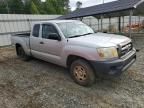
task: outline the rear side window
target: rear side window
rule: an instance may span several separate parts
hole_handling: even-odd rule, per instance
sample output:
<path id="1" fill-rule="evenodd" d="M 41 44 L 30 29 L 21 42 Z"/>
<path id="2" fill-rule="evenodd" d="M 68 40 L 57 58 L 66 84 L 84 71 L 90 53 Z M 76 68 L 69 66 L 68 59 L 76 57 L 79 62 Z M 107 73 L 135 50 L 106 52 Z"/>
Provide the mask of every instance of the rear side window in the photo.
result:
<path id="1" fill-rule="evenodd" d="M 36 24 L 35 26 L 34 24 L 33 31 L 32 35 L 35 37 L 39 37 L 40 24 Z"/>

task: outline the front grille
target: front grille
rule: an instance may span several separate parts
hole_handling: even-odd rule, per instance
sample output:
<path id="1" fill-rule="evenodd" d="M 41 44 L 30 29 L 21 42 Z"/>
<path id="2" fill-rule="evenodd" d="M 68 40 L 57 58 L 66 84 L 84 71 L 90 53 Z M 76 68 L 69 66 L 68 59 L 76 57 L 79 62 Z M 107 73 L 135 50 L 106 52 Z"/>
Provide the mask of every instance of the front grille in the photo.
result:
<path id="1" fill-rule="evenodd" d="M 120 57 L 124 56 L 125 55 L 133 49 L 133 47 L 132 42 L 129 43 L 122 46 L 119 46 L 118 51 Z"/>

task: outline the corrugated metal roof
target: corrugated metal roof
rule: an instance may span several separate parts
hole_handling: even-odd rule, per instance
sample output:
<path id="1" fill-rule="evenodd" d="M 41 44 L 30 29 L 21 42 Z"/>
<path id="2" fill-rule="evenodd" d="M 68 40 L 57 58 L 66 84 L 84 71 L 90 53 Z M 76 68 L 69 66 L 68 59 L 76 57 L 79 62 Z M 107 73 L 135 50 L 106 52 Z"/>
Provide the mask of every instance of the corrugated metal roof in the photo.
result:
<path id="1" fill-rule="evenodd" d="M 137 4 L 142 3 L 140 2 L 144 2 L 144 0 L 117 0 L 119 1 L 115 1 L 108 3 L 102 4 L 89 7 L 83 8 L 80 9 L 75 11 L 63 16 L 59 17 L 59 19 L 66 19 L 75 18 L 89 16 L 104 14 L 113 12 L 117 12 L 130 9 L 136 8 Z"/>

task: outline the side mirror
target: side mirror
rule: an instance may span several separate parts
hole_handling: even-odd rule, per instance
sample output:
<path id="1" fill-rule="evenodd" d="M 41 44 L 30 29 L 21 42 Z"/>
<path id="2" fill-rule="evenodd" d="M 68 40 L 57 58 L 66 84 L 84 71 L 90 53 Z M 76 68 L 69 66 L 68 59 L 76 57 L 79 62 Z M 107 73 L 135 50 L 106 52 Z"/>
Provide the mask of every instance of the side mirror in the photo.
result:
<path id="1" fill-rule="evenodd" d="M 50 33 L 49 35 L 49 39 L 61 41 L 61 37 L 56 33 Z"/>

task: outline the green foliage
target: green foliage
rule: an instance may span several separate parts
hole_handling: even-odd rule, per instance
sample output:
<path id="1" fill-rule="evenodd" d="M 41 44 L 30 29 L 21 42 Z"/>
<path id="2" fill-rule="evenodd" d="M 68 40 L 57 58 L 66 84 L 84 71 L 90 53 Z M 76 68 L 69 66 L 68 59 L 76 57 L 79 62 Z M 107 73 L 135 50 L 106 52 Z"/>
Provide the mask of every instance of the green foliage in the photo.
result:
<path id="1" fill-rule="evenodd" d="M 63 14 L 67 13 L 70 9 L 69 2 L 69 0 L 46 0 L 46 1 L 43 5 L 42 7 L 45 8 L 42 10 L 45 10 L 45 13 L 50 14 Z"/>
<path id="2" fill-rule="evenodd" d="M 64 3 L 64 12 L 67 13 L 71 12 L 71 9 L 69 3 L 70 5 L 70 1 L 69 0 L 65 0 Z"/>
<path id="3" fill-rule="evenodd" d="M 7 3 L 11 14 L 12 13 L 22 14 L 24 10 L 22 9 L 24 9 L 24 5 L 22 1 L 20 0 L 8 0 Z"/>
<path id="4" fill-rule="evenodd" d="M 24 4 L 24 13 L 27 14 L 31 14 L 31 2 L 26 1 Z"/>
<path id="5" fill-rule="evenodd" d="M 31 5 L 31 13 L 34 14 L 39 14 L 39 12 L 38 8 L 34 2 L 32 0 Z"/>
<path id="6" fill-rule="evenodd" d="M 46 0 L 45 2 L 41 2 L 41 0 L 4 0 L 6 1 L 2 3 L 2 1 L 0 1 L 1 2 L 0 5 L 0 13 L 8 13 L 9 10 L 9 13 L 14 14 L 12 13 L 19 14 L 64 14 L 70 12 L 69 0 Z M 7 3 L 8 5 L 8 6 L 6 5 Z"/>
<path id="7" fill-rule="evenodd" d="M 5 14 L 3 13 L 8 13 L 8 11 L 7 7 L 5 3 L 0 3 L 0 13 Z"/>
<path id="8" fill-rule="evenodd" d="M 82 2 L 78 1 L 77 0 L 76 6 L 76 10 L 81 8 L 82 4 Z"/>

